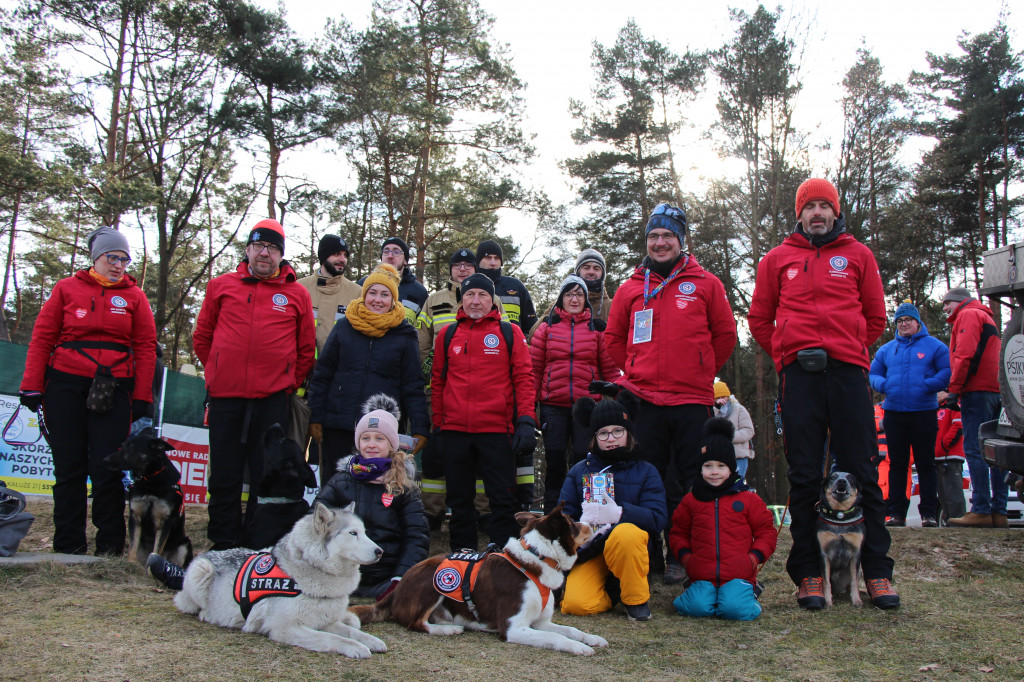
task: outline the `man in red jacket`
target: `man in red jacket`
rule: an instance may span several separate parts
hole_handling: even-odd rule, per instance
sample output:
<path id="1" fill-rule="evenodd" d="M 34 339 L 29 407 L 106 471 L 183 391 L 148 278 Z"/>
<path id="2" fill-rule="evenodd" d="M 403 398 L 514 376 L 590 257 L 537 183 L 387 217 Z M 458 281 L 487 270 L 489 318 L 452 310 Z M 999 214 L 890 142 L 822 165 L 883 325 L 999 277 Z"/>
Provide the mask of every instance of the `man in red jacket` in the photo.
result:
<path id="1" fill-rule="evenodd" d="M 285 242 L 283 227 L 276 220 L 268 219 L 256 223 L 247 240 L 246 256 L 234 271 L 215 278 L 209 282 L 193 336 L 193 348 L 204 368 L 209 397 L 210 459 L 208 490 L 210 496 L 208 534 L 216 551 L 242 545 L 245 536 L 240 504 L 244 469 L 248 466 L 252 492 L 263 474 L 263 430 L 273 423 L 286 424 L 290 394 L 300 387 L 314 364 L 316 342 L 311 300 L 308 291 L 298 283 L 293 268 L 283 259 Z M 246 520 L 251 519 L 257 503 L 253 492 L 246 507 Z"/>
<path id="2" fill-rule="evenodd" d="M 439 438 L 447 484 L 447 502 L 452 511 L 449 526 L 452 550 L 477 547 L 477 536 L 474 501 L 477 472 L 481 475 L 491 510 L 490 541 L 500 547 L 511 537 L 518 535 L 519 526 L 513 515 L 519 510 L 516 493 L 517 469 L 516 456 L 531 454 L 536 444 L 533 381 L 530 355 L 520 326 L 501 321 L 501 315 L 494 303 L 495 285 L 485 274 L 477 273 L 466 278 L 461 285 L 461 306 L 457 312 L 454 332 L 449 336 L 452 324 L 435 338 L 431 386 L 432 416 L 435 438 Z M 511 345 L 505 342 L 510 331 Z"/>
<path id="3" fill-rule="evenodd" d="M 870 357 L 868 347 L 879 337 L 886 323 L 883 289 L 875 258 L 869 249 L 847 233 L 836 188 L 825 179 L 808 179 L 798 189 L 795 208 L 798 221 L 795 231 L 760 261 L 747 322 L 756 341 L 774 360 L 780 383 L 779 389 L 790 492 L 792 546 L 786 569 L 799 590 L 798 605 L 813 611 L 826 607 L 815 527 L 816 507 L 824 477 L 826 444 L 828 437 L 837 468 L 855 475 L 861 486 L 865 534 L 862 546 L 862 568 L 873 604 L 880 608 L 896 608 L 901 602 L 891 583 L 894 562 L 888 555 L 891 540 L 884 523 L 886 510 L 872 459 L 878 452 L 869 379 Z"/>
<path id="4" fill-rule="evenodd" d="M 943 299 L 943 309 L 952 328 L 950 343 L 950 362 L 952 373 L 948 393 L 940 392 L 938 396 L 941 402 L 955 402 L 959 399 L 963 432 L 963 447 L 971 477 L 972 488 L 971 511 L 961 517 L 949 519 L 949 526 L 966 527 L 1008 527 L 1007 510 L 1008 488 L 1001 469 L 987 464 L 982 456 L 977 436 L 982 422 L 998 419 L 1001 401 L 998 379 L 998 365 L 1001 347 L 1001 340 L 990 309 L 969 295 L 967 289 L 958 287 L 947 292 Z"/>
<path id="5" fill-rule="evenodd" d="M 668 204 L 658 204 L 645 227 L 647 254 L 630 279 L 621 285 L 614 296 L 605 336 L 610 356 L 625 375 L 617 382 L 641 398 L 634 431 L 645 459 L 655 466 L 663 478 L 670 514 L 700 474 L 700 445 L 705 421 L 714 415 L 714 379 L 729 357 L 737 341 L 736 323 L 721 280 L 701 267 L 692 255 L 682 250 L 688 223 L 682 210 Z M 664 573 L 665 584 L 680 582 L 686 574 L 671 555 Z M 652 568 L 659 569 L 660 553 L 655 551 Z"/>

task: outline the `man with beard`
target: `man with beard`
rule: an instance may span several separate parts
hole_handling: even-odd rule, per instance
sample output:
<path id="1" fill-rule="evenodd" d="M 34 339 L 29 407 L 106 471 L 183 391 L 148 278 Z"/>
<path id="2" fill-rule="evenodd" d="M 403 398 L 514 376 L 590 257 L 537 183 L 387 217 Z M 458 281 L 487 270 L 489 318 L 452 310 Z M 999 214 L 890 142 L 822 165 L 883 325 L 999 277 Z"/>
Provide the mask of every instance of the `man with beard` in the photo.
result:
<path id="1" fill-rule="evenodd" d="M 602 254 L 596 250 L 588 248 L 583 250 L 577 257 L 574 274 L 584 280 L 596 328 L 601 332 L 605 329 L 613 298 L 608 295 L 605 285 L 605 260 Z M 550 315 L 553 305 L 540 317 L 530 332 L 529 337 L 531 341 L 542 320 Z"/>
<path id="2" fill-rule="evenodd" d="M 884 524 L 886 511 L 872 458 L 879 452 L 869 383 L 870 347 L 887 325 L 883 289 L 873 252 L 847 233 L 837 190 L 828 180 L 811 178 L 797 190 L 795 209 L 798 222 L 793 232 L 760 260 L 748 318 L 749 328 L 757 343 L 772 357 L 779 376 L 779 391 L 790 494 L 792 548 L 787 563 L 787 572 L 798 588 L 798 606 L 815 611 L 826 607 L 816 531 L 816 506 L 827 471 L 825 457 L 827 443 L 838 469 L 854 475 L 860 483 L 865 531 L 861 551 L 862 570 L 873 605 L 882 609 L 898 608 L 901 599 L 891 584 L 894 562 L 888 555 L 890 535 Z"/>
<path id="3" fill-rule="evenodd" d="M 537 323 L 537 317 L 533 302 L 523 282 L 511 276 L 502 275 L 503 255 L 501 246 L 494 240 L 484 240 L 479 245 L 476 253 L 477 259 L 477 272 L 486 275 L 495 286 L 495 295 L 504 308 L 504 312 L 510 322 L 519 326 L 525 335 L 529 333 Z"/>
<path id="4" fill-rule="evenodd" d="M 397 236 L 393 236 L 384 240 L 381 246 L 381 262 L 393 266 L 400 276 L 400 280 L 398 289 L 399 299 L 406 311 L 406 318 L 413 327 L 417 327 L 417 317 L 422 309 L 428 296 L 427 290 L 417 279 L 409 265 L 410 259 L 410 249 L 404 240 Z M 359 280 L 360 287 L 366 278 L 364 277 Z"/>
<path id="5" fill-rule="evenodd" d="M 644 458 L 656 466 L 664 481 L 669 511 L 675 509 L 699 475 L 702 460 L 700 450 L 704 424 L 713 414 L 715 377 L 729 357 L 737 341 L 736 323 L 721 280 L 700 266 L 695 258 L 682 250 L 688 225 L 683 210 L 668 204 L 658 204 L 645 226 L 647 254 L 632 276 L 618 288 L 612 304 L 605 336 L 610 355 L 624 375 L 618 382 L 641 399 L 634 428 Z M 663 577 L 666 584 L 681 582 L 685 576 L 682 566 L 670 555 Z M 652 567 L 657 571 L 661 566 L 660 544 L 652 556 Z"/>
<path id="6" fill-rule="evenodd" d="M 321 268 L 312 274 L 299 280 L 298 283 L 307 289 L 311 297 L 316 330 L 316 345 L 318 356 L 336 321 L 343 318 L 349 302 L 361 296 L 361 287 L 344 276 L 349 256 L 349 248 L 345 240 L 340 236 L 329 234 L 320 239 L 317 253 Z"/>
<path id="7" fill-rule="evenodd" d="M 310 295 L 299 285 L 293 268 L 283 259 L 285 244 L 283 227 L 274 219 L 264 219 L 255 225 L 246 241 L 245 257 L 235 270 L 210 280 L 193 335 L 193 349 L 203 365 L 209 400 L 209 511 L 208 536 L 216 551 L 240 546 L 243 541 L 243 519 L 241 509 L 243 473 L 248 466 L 250 481 L 260 481 L 263 470 L 263 430 L 272 423 L 287 424 L 289 396 L 303 384 L 315 361 L 316 339 Z M 256 496 L 251 496 L 246 506 L 246 522 L 252 521 L 257 505 Z"/>

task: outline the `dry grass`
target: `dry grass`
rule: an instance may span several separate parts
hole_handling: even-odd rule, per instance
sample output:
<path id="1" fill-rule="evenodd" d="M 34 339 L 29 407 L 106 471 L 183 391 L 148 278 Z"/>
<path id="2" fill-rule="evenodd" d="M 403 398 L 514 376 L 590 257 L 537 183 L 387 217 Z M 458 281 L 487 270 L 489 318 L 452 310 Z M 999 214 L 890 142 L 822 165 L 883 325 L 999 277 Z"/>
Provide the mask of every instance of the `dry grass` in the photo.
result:
<path id="1" fill-rule="evenodd" d="M 300 679 L 484 679 L 549 680 L 553 679 L 857 680 L 1023 679 L 1024 667 L 1020 614 L 1024 595 L 1024 535 L 1021 530 L 978 530 L 898 528 L 893 533 L 898 583 L 904 606 L 893 613 L 841 604 L 825 612 L 809 613 L 796 608 L 793 587 L 782 571 L 789 535 L 783 531 L 779 552 L 761 574 L 768 588 L 762 598 L 765 613 L 752 623 L 686 619 L 673 613 L 670 602 L 679 591 L 655 581 L 651 602 L 654 619 L 648 623 L 629 623 L 620 606 L 608 614 L 586 618 L 559 616 L 556 620 L 606 637 L 611 646 L 588 658 L 505 644 L 492 635 L 473 633 L 447 638 L 408 632 L 391 623 L 370 626 L 369 631 L 387 641 L 390 651 L 363 662 L 281 645 L 262 637 L 213 627 L 176 612 L 171 593 L 157 588 L 138 566 L 125 560 L 72 566 L 3 567 L 0 571 L 0 613 L 5 614 L 0 636 L 4 678 L 21 680 Z M 49 502 L 34 499 L 29 508 L 38 518 L 21 550 L 47 551 L 52 530 Z M 191 534 L 199 550 L 205 549 L 205 508 L 189 507 Z M 435 537 L 434 551 L 443 551 L 446 538 Z"/>

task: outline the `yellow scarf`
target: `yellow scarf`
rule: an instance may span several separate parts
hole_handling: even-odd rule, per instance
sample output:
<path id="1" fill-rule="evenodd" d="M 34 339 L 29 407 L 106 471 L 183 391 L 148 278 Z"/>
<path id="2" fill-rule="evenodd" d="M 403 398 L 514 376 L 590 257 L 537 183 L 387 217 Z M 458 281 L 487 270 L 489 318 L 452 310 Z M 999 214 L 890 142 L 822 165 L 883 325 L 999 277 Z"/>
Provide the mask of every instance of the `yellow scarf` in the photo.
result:
<path id="1" fill-rule="evenodd" d="M 396 302 L 392 309 L 385 313 L 374 313 L 365 306 L 363 297 L 351 301 L 346 310 L 346 317 L 355 330 L 370 337 L 379 338 L 385 335 L 389 330 L 398 326 L 405 320 L 405 307 L 400 303 Z"/>
<path id="2" fill-rule="evenodd" d="M 121 279 L 114 281 L 98 273 L 94 267 L 89 269 L 89 273 L 102 287 L 111 287 L 120 283 Z"/>

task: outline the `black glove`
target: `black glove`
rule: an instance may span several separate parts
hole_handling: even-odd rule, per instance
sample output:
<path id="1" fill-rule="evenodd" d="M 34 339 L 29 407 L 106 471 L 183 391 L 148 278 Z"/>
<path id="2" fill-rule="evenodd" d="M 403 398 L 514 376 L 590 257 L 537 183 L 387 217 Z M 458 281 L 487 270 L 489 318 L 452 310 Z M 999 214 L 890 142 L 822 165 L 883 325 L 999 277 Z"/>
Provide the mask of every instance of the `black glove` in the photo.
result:
<path id="1" fill-rule="evenodd" d="M 141 418 L 148 417 L 152 418 L 152 403 L 147 401 L 139 400 L 133 400 L 131 406 L 131 421 L 134 422 Z"/>
<path id="2" fill-rule="evenodd" d="M 434 429 L 431 434 L 426 445 L 421 452 L 421 470 L 423 478 L 432 479 L 444 478 L 444 474 L 443 452 L 441 444 L 442 439 L 440 430 Z"/>
<path id="3" fill-rule="evenodd" d="M 514 454 L 528 453 L 532 454 L 536 446 L 536 422 L 530 417 L 523 416 L 519 418 L 512 440 L 512 450 Z"/>
<path id="4" fill-rule="evenodd" d="M 33 412 L 37 412 L 42 403 L 42 393 L 38 391 L 23 391 L 25 390 L 19 392 L 19 400 L 21 405 L 24 406 Z"/>
<path id="5" fill-rule="evenodd" d="M 946 398 L 940 403 L 940 407 L 949 408 L 957 408 L 959 400 L 959 395 L 956 393 L 948 393 Z"/>
<path id="6" fill-rule="evenodd" d="M 620 385 L 611 382 L 603 381 L 592 381 L 588 387 L 589 393 L 608 396 L 615 398 L 621 389 Z"/>

